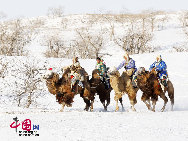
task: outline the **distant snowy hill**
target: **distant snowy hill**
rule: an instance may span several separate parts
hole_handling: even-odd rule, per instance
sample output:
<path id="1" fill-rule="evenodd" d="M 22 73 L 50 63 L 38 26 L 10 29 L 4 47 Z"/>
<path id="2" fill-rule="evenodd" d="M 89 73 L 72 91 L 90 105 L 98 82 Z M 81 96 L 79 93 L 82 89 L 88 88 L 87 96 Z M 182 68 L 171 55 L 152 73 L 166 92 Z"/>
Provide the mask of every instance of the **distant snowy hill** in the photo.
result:
<path id="1" fill-rule="evenodd" d="M 118 52 L 121 52 L 121 48 L 119 51 L 119 46 L 112 41 L 109 37 L 113 25 L 114 33 L 116 37 L 123 34 L 128 31 L 131 26 L 130 24 L 131 22 L 129 18 L 124 17 L 122 21 L 118 19 L 120 17 L 112 16 L 108 16 L 102 15 L 104 16 L 96 15 L 65 15 L 67 16 L 57 18 L 47 17 L 40 17 L 29 19 L 22 19 L 23 24 L 34 23 L 39 26 L 36 28 L 37 34 L 35 40 L 31 42 L 28 46 L 28 50 L 30 51 L 29 56 L 44 56 L 44 52 L 46 51 L 47 47 L 44 42 L 49 38 L 52 37 L 60 38 L 64 43 L 65 45 L 69 45 L 71 42 L 79 39 L 76 30 L 83 30 L 83 31 L 87 30 L 91 33 L 94 34 L 99 32 L 103 32 L 104 37 L 104 46 L 100 52 L 105 53 L 111 53 L 112 55 L 119 56 Z M 171 13 L 167 13 L 161 14 L 154 16 L 154 30 L 152 33 L 151 30 L 150 19 L 148 18 L 146 22 L 146 30 L 153 34 L 153 39 L 147 44 L 154 50 L 161 51 L 159 50 L 166 51 L 176 51 L 175 48 L 187 48 L 188 43 L 187 42 L 187 38 L 183 30 L 182 24 L 180 19 L 182 15 L 182 12 L 173 12 Z M 135 30 L 142 30 L 142 21 L 138 20 L 134 23 Z"/>

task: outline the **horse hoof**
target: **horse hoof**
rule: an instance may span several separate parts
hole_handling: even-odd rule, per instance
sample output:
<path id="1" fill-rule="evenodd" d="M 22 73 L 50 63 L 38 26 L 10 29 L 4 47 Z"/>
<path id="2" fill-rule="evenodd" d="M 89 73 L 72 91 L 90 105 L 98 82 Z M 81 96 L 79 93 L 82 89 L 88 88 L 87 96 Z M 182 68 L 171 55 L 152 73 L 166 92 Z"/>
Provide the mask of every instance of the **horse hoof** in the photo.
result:
<path id="1" fill-rule="evenodd" d="M 90 109 L 88 108 L 84 108 L 85 111 L 88 111 Z"/>
<path id="2" fill-rule="evenodd" d="M 161 112 L 164 112 L 164 109 L 162 107 Z"/>
<path id="3" fill-rule="evenodd" d="M 107 107 L 105 105 L 104 107 L 104 111 L 107 111 Z"/>
<path id="4" fill-rule="evenodd" d="M 63 112 L 63 109 L 61 109 L 60 112 Z"/>
<path id="5" fill-rule="evenodd" d="M 155 112 L 155 110 L 153 108 L 151 111 Z"/>
<path id="6" fill-rule="evenodd" d="M 117 108 L 116 108 L 115 112 L 119 111 L 119 107 Z"/>
<path id="7" fill-rule="evenodd" d="M 133 107 L 131 107 L 132 111 L 136 111 L 137 110 Z"/>
<path id="8" fill-rule="evenodd" d="M 132 111 L 136 112 L 136 109 L 132 109 Z"/>

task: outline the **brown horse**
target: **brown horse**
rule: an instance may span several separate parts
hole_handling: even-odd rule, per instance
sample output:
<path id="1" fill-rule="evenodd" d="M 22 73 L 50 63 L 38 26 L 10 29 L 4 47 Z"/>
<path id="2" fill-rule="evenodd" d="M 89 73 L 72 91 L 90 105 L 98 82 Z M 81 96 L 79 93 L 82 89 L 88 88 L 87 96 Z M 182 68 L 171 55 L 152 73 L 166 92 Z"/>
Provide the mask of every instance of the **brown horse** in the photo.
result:
<path id="1" fill-rule="evenodd" d="M 90 86 L 88 73 L 86 72 L 84 68 L 82 68 L 78 71 L 81 71 L 78 73 L 82 73 L 84 76 L 84 81 L 82 81 L 84 87 L 79 86 L 77 82 L 74 87 L 75 87 L 75 91 L 74 94 L 80 94 L 80 95 L 83 99 L 86 104 L 85 109 L 87 112 L 89 109 L 89 107 L 91 111 L 93 111 L 94 95 L 95 94 L 91 92 L 91 90 Z M 70 66 L 72 67 L 68 67 L 65 69 L 64 70 L 63 76 L 69 84 L 70 86 L 71 84 L 71 77 L 70 75 L 72 70 L 73 72 L 75 68 L 73 67 L 75 66 Z"/>
<path id="2" fill-rule="evenodd" d="M 59 111 L 63 111 L 64 110 L 64 106 L 70 107 L 71 106 L 72 106 L 73 99 L 74 97 L 74 92 L 73 94 L 70 90 L 70 85 L 68 83 L 67 84 L 65 79 L 63 76 L 60 80 L 59 77 L 59 75 L 57 73 L 51 72 L 50 73 L 44 76 L 43 78 L 46 79 L 46 84 L 50 93 L 54 95 L 56 95 L 56 99 L 59 104 L 62 104 L 62 109 Z"/>
<path id="3" fill-rule="evenodd" d="M 131 107 L 133 111 L 137 111 L 136 110 L 134 107 L 135 104 L 137 103 L 136 96 L 138 89 L 139 88 L 134 88 L 132 84 L 132 82 L 130 78 L 127 74 L 126 71 L 125 73 L 124 71 L 120 77 L 120 73 L 116 70 L 115 70 L 108 74 L 110 74 L 110 82 L 111 86 L 114 90 L 115 92 L 115 96 L 114 98 L 116 102 L 116 111 L 120 110 L 119 109 L 118 102 L 119 99 L 122 103 L 122 99 L 121 99 L 123 94 L 127 93 L 130 101 Z"/>
<path id="4" fill-rule="evenodd" d="M 141 67 L 138 69 L 137 84 L 138 86 L 143 93 L 141 100 L 145 103 L 149 110 L 151 110 L 150 100 L 152 101 L 152 105 L 153 105 L 152 111 L 155 111 L 156 102 L 158 101 L 158 96 L 159 96 L 164 100 L 164 104 L 161 110 L 162 111 L 166 110 L 165 109 L 165 107 L 168 101 L 167 97 L 165 95 L 166 92 L 168 92 L 168 95 L 171 101 L 171 110 L 173 110 L 174 100 L 174 88 L 172 83 L 169 79 L 167 82 L 167 86 L 169 87 L 165 87 L 164 92 L 162 89 L 157 76 L 157 73 L 154 68 L 151 72 L 145 71 L 145 68 Z"/>
<path id="5" fill-rule="evenodd" d="M 45 80 L 46 78 L 46 84 L 50 93 L 57 96 L 56 97 L 56 98 L 59 103 L 62 104 L 62 109 L 59 111 L 63 111 L 65 105 L 67 106 L 71 106 L 72 101 L 73 103 L 73 99 L 75 95 L 75 94 L 79 93 L 80 95 L 84 100 L 84 101 L 86 104 L 85 110 L 87 110 L 88 112 L 89 108 L 90 108 L 92 112 L 93 108 L 94 97 L 95 96 L 91 95 L 90 89 L 90 85 L 89 82 L 85 82 L 84 84 L 84 88 L 78 86 L 77 89 L 77 91 L 73 93 L 72 91 L 71 84 L 71 80 L 70 75 L 69 75 L 71 71 L 70 68 L 66 68 L 63 73 L 62 78 L 59 78 L 59 76 L 57 73 L 51 72 L 45 75 L 44 78 Z"/>
<path id="6" fill-rule="evenodd" d="M 107 107 L 110 103 L 110 93 L 112 89 L 111 87 L 109 88 L 105 88 L 105 86 L 104 81 L 103 83 L 100 77 L 100 73 L 98 69 L 94 69 L 96 70 L 93 70 L 92 75 L 92 77 L 89 82 L 90 82 L 91 88 L 91 92 L 93 93 L 97 93 L 99 96 L 99 98 L 104 107 L 104 110 L 107 111 Z"/>

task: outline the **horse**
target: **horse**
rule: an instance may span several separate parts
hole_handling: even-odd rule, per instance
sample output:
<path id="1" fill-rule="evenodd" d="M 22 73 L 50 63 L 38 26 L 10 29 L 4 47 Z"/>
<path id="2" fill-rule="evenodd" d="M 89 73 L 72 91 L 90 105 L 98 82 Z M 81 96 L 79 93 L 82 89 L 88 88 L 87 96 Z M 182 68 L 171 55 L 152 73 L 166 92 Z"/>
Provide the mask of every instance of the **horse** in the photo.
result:
<path id="1" fill-rule="evenodd" d="M 46 84 L 48 89 L 50 93 L 56 96 L 56 99 L 59 104 L 62 104 L 62 109 L 60 111 L 62 112 L 63 111 L 65 106 L 70 107 L 72 106 L 74 95 L 75 94 L 70 91 L 70 85 L 66 83 L 65 78 L 63 77 L 61 78 L 60 79 L 58 74 L 54 72 L 51 72 L 47 74 L 42 78 L 46 79 Z"/>
<path id="2" fill-rule="evenodd" d="M 71 79 L 70 74 L 71 70 L 70 67 L 67 67 L 64 71 L 62 76 L 60 79 L 59 76 L 57 73 L 50 71 L 42 78 L 46 79 L 46 84 L 50 93 L 57 96 L 56 97 L 56 98 L 59 104 L 62 104 L 62 109 L 59 111 L 63 111 L 63 110 L 65 106 L 70 107 L 72 104 L 74 96 L 79 93 L 82 98 L 83 98 L 85 103 L 86 103 L 85 110 L 88 111 L 90 107 L 91 112 L 92 110 L 93 112 L 93 108 L 94 96 L 90 91 L 90 85 L 88 81 L 84 82 L 84 88 L 77 86 L 77 90 L 76 92 L 72 92 Z M 89 80 L 89 77 L 88 78 Z M 86 79 L 87 81 L 87 78 Z"/>
<path id="3" fill-rule="evenodd" d="M 123 108 L 122 99 L 122 97 L 125 93 L 128 94 L 129 100 L 130 100 L 131 108 L 133 111 L 137 111 L 136 110 L 134 107 L 135 104 L 137 103 L 136 96 L 138 89 L 138 88 L 133 87 L 131 79 L 129 75 L 124 71 L 120 77 L 120 75 L 119 71 L 115 70 L 113 70 L 113 71 L 109 73 L 110 77 L 110 82 L 111 86 L 115 92 L 115 95 L 114 99 L 116 102 L 116 110 L 114 111 L 118 111 L 119 110 L 118 101 L 119 99 Z"/>
<path id="4" fill-rule="evenodd" d="M 104 107 L 104 110 L 107 111 L 107 107 L 110 103 L 110 93 L 112 89 L 111 86 L 108 88 L 106 88 L 106 84 L 102 81 L 100 75 L 100 71 L 98 69 L 94 69 L 92 72 L 92 77 L 89 81 L 91 86 L 91 92 L 93 93 L 97 93 L 99 96 L 99 98 Z"/>
<path id="5" fill-rule="evenodd" d="M 82 73 L 84 77 L 84 80 L 82 81 L 83 85 L 83 87 L 79 85 L 78 86 L 78 82 L 75 83 L 73 87 L 75 87 L 75 91 L 74 94 L 80 94 L 80 98 L 81 96 L 86 104 L 85 108 L 84 110 L 88 111 L 90 107 L 91 112 L 92 111 L 93 111 L 94 95 L 95 94 L 91 92 L 91 90 L 89 80 L 89 76 L 87 72 L 86 72 L 84 68 L 80 68 L 79 73 Z M 68 68 L 64 69 L 63 77 L 66 78 L 67 84 L 68 82 L 71 86 L 71 71 L 75 71 L 75 67 L 73 66 L 69 66 L 71 67 L 66 67 Z"/>
<path id="6" fill-rule="evenodd" d="M 174 100 L 174 88 L 172 83 L 168 78 L 167 85 L 169 87 L 165 87 L 163 92 L 161 85 L 157 76 L 157 70 L 156 72 L 153 68 L 151 72 L 147 71 L 146 72 L 144 67 L 140 67 L 138 70 L 137 83 L 138 86 L 143 93 L 141 100 L 144 102 L 149 110 L 155 111 L 156 102 L 158 101 L 158 96 L 159 96 L 163 99 L 164 103 L 164 104 L 161 110 L 163 112 L 168 101 L 167 97 L 165 95 L 166 92 L 168 92 L 168 97 L 170 98 L 171 104 L 171 110 L 173 110 Z M 152 102 L 153 108 L 151 108 L 150 99 Z"/>

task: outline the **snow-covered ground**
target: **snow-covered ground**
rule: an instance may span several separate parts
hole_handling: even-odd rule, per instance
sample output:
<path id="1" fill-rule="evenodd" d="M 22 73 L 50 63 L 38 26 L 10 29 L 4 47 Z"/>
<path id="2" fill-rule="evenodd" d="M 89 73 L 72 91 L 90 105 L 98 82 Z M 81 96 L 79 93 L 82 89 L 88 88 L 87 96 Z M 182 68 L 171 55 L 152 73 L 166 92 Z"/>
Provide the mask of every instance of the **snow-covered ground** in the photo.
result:
<path id="1" fill-rule="evenodd" d="M 187 93 L 188 89 L 188 76 L 187 69 L 188 53 L 163 53 L 162 55 L 168 66 L 169 76 L 175 87 L 175 100 L 174 111 L 170 111 L 170 102 L 168 102 L 165 112 L 159 112 L 164 102 L 159 98 L 157 104 L 155 113 L 148 111 L 145 105 L 141 100 L 141 91 L 138 92 L 137 97 L 138 102 L 136 105 L 137 112 L 133 112 L 129 109 L 130 107 L 129 101 L 127 95 L 123 96 L 125 111 L 123 111 L 115 112 L 114 92 L 111 93 L 111 102 L 108 108 L 108 112 L 104 112 L 103 107 L 99 100 L 98 96 L 96 96 L 94 107 L 94 112 L 86 112 L 83 110 L 85 105 L 83 101 L 78 94 L 74 99 L 73 107 L 66 107 L 64 112 L 59 112 L 61 106 L 55 101 L 55 97 L 48 92 L 44 92 L 43 95 L 36 99 L 36 102 L 29 108 L 25 108 L 19 107 L 10 100 L 1 101 L 0 107 L 0 136 L 2 140 L 149 140 L 188 140 L 188 97 Z M 20 137 L 16 134 L 15 129 L 11 129 L 10 125 L 16 115 L 20 121 L 27 119 L 31 119 L 32 123 L 40 126 L 40 130 L 37 132 L 41 135 L 38 137 Z M 132 56 L 136 61 L 136 65 L 148 68 L 153 61 L 157 53 L 153 54 L 145 54 Z M 80 60 L 82 66 L 91 74 L 91 72 L 94 68 L 95 60 Z M 116 66 L 121 61 L 121 57 L 118 59 L 107 59 L 105 60 L 108 66 Z M 61 62 L 67 65 L 72 61 L 70 60 L 66 60 Z M 17 130 L 22 130 L 20 125 Z"/>
<path id="2" fill-rule="evenodd" d="M 110 140 L 149 141 L 154 140 L 166 141 L 179 140 L 184 141 L 188 140 L 188 70 L 188 53 L 184 52 L 178 53 L 172 50 L 173 46 L 186 43 L 186 39 L 182 32 L 182 30 L 179 22 L 177 22 L 178 17 L 172 15 L 171 21 L 167 24 L 165 29 L 161 31 L 155 31 L 153 40 L 151 43 L 155 46 L 163 47 L 161 51 L 154 53 L 148 53 L 130 56 L 136 61 L 136 67 L 144 66 L 147 70 L 154 61 L 157 55 L 161 53 L 163 60 L 167 63 L 169 77 L 173 84 L 175 89 L 175 100 L 174 111 L 170 111 L 170 103 L 169 101 L 164 112 L 159 112 L 163 105 L 163 100 L 159 99 L 156 106 L 156 112 L 148 111 L 145 105 L 141 100 L 142 91 L 138 91 L 137 96 L 136 112 L 131 111 L 129 101 L 126 93 L 123 97 L 124 111 L 115 112 L 114 90 L 111 93 L 111 102 L 106 113 L 97 95 L 95 99 L 93 112 L 88 112 L 84 111 L 85 104 L 78 94 L 75 98 L 72 107 L 65 107 L 64 112 L 59 112 L 61 106 L 56 102 L 55 97 L 49 93 L 45 85 L 45 80 L 42 85 L 43 85 L 44 89 L 34 100 L 29 108 L 24 108 L 24 104 L 19 107 L 17 106 L 17 102 L 14 98 L 15 94 L 10 91 L 17 86 L 13 86 L 16 77 L 12 75 L 15 69 L 19 69 L 21 67 L 23 62 L 38 62 L 36 67 L 42 68 L 45 64 L 48 67 L 52 67 L 57 72 L 61 73 L 61 68 L 71 64 L 71 60 L 64 58 L 57 59 L 53 58 L 45 58 L 42 53 L 44 48 L 35 42 L 31 43 L 30 53 L 30 57 L 7 57 L 1 56 L 3 62 L 9 62 L 8 66 L 9 66 L 8 76 L 0 80 L 0 87 L 0 141 L 29 140 L 55 140 L 59 141 L 64 140 Z M 16 130 L 9 127 L 15 117 L 18 117 L 19 122 L 29 118 L 34 125 L 39 125 L 39 137 L 34 136 L 28 137 L 21 137 L 14 131 Z M 123 59 L 124 51 L 119 48 L 112 45 L 111 46 L 110 41 L 102 51 L 103 52 L 111 54 L 113 56 L 106 56 L 104 59 L 108 67 L 118 66 Z M 81 66 L 85 68 L 90 75 L 95 66 L 95 60 L 91 59 L 87 59 L 83 60 L 80 60 Z M 9 82 L 9 84 L 4 87 L 3 82 Z M 22 130 L 20 124 L 18 131 Z M 52 26 L 53 23 L 48 22 Z"/>

